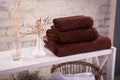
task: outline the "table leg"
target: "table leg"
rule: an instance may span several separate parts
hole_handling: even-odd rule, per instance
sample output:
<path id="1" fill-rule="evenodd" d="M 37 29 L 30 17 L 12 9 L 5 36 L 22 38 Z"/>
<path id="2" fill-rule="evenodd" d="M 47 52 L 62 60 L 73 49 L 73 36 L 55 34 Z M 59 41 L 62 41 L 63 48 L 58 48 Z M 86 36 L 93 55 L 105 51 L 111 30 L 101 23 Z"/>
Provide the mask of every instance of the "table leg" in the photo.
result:
<path id="1" fill-rule="evenodd" d="M 116 52 L 116 48 L 112 48 L 112 53 L 111 53 L 107 62 L 107 80 L 114 80 L 114 76 L 115 66 L 115 62 Z"/>

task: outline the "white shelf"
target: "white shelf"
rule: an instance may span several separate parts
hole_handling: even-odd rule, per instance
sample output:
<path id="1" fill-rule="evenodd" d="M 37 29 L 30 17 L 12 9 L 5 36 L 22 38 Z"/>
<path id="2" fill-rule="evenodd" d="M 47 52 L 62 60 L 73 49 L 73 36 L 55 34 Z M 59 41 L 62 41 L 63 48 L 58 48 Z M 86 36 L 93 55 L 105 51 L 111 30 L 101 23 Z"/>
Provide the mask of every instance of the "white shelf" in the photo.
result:
<path id="1" fill-rule="evenodd" d="M 15 61 L 11 60 L 11 55 L 10 51 L 0 52 L 0 74 L 6 74 L 8 73 L 20 71 L 29 69 L 41 67 L 50 65 L 60 63 L 71 61 L 79 60 L 93 57 L 105 55 L 111 54 L 114 51 L 111 51 L 115 48 L 113 47 L 110 49 L 101 50 L 92 52 L 84 53 L 82 53 L 75 55 L 63 57 L 58 57 L 53 54 L 48 50 L 46 49 L 45 51 L 47 52 L 47 56 L 46 56 L 42 58 L 35 58 L 32 56 L 32 52 L 34 49 L 34 47 L 30 47 L 32 48 L 24 48 L 22 51 L 22 57 L 21 61 Z"/>

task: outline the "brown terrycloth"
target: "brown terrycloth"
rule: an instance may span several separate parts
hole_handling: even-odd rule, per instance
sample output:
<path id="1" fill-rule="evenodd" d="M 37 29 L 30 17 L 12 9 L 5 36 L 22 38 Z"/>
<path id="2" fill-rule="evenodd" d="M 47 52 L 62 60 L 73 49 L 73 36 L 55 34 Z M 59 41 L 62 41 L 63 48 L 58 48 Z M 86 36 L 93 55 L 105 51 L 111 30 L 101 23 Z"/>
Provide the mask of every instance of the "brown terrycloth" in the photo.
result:
<path id="1" fill-rule="evenodd" d="M 60 31 L 59 28 L 58 28 L 53 25 L 52 24 L 51 29 L 55 30 Z"/>
<path id="2" fill-rule="evenodd" d="M 55 55 L 60 57 L 65 56 L 77 54 L 82 53 L 93 51 L 102 50 L 103 49 L 107 49 L 111 48 L 111 42 L 110 38 L 100 35 L 96 40 L 92 41 L 82 42 L 70 44 L 57 44 L 54 42 L 50 41 L 46 41 L 45 44 L 46 42 L 45 47 L 52 51 Z"/>
<path id="3" fill-rule="evenodd" d="M 92 18 L 89 16 L 84 16 L 78 15 L 80 16 L 76 16 L 66 17 L 53 19 L 53 22 L 55 26 L 53 26 L 57 28 L 61 31 L 66 31 L 78 29 L 83 28 L 88 28 L 92 26 L 93 26 L 94 22 Z"/>
<path id="4" fill-rule="evenodd" d="M 70 43 L 77 42 L 86 41 L 90 41 L 94 40 L 98 37 L 98 33 L 96 29 L 91 27 L 92 28 L 85 29 L 71 30 L 73 31 L 61 32 L 56 30 L 48 29 L 46 33 L 46 35 L 48 38 L 48 40 L 52 40 L 57 42 L 58 43 Z"/>

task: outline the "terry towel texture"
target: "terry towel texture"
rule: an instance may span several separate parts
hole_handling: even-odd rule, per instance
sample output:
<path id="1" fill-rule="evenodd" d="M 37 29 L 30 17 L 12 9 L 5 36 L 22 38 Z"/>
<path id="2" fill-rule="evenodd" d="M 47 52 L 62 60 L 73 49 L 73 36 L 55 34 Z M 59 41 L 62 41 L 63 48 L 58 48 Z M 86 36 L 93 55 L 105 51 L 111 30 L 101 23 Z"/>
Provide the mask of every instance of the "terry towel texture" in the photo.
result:
<path id="1" fill-rule="evenodd" d="M 57 28 L 61 31 L 66 31 L 78 29 L 83 28 L 88 28 L 92 26 L 93 26 L 94 22 L 92 18 L 89 16 L 85 16 L 81 15 L 83 16 L 80 15 L 78 16 L 73 16 L 69 17 L 59 18 L 53 19 L 53 22 L 55 26 L 53 26 Z"/>
<path id="2" fill-rule="evenodd" d="M 55 30 L 51 29 L 47 30 L 46 35 L 48 38 L 48 40 L 54 41 L 58 43 L 71 43 L 75 42 L 90 41 L 94 40 L 98 37 L 98 33 L 96 29 L 94 28 L 89 28 L 87 29 L 82 29 L 74 30 L 70 31 L 62 32 Z"/>
<path id="3" fill-rule="evenodd" d="M 93 26 L 94 22 L 92 18 L 89 16 L 71 16 L 73 17 L 69 17 L 59 18 L 53 19 L 53 21 L 54 25 L 50 27 L 52 28 L 50 29 L 48 29 L 46 33 L 47 39 L 47 41 L 45 41 L 45 47 L 52 51 L 56 56 L 60 56 L 59 57 L 72 55 L 82 53 L 94 51 L 105 49 L 107 49 L 111 47 L 111 42 L 110 38 L 109 38 L 105 36 L 99 35 L 97 31 Z"/>
<path id="4" fill-rule="evenodd" d="M 76 54 L 81 53 L 95 51 L 105 49 L 109 49 L 111 46 L 111 40 L 107 37 L 100 35 L 99 36 L 96 40 L 92 41 L 88 41 L 75 43 L 69 44 L 60 44 L 56 43 L 53 41 L 45 41 L 45 47 L 52 51 L 55 55 L 60 57 L 65 56 Z"/>

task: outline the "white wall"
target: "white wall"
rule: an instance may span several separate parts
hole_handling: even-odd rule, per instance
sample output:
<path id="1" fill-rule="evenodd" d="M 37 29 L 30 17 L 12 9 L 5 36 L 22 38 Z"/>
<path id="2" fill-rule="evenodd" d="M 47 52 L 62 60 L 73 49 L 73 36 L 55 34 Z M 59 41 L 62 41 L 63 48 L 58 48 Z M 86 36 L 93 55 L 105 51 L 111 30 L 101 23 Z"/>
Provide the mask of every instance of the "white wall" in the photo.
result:
<path id="1" fill-rule="evenodd" d="M 99 33 L 110 37 L 112 41 L 113 37 L 114 27 L 115 6 L 116 6 L 115 3 L 116 0 L 22 0 L 21 4 L 23 12 L 22 10 L 22 14 L 21 17 L 22 21 L 20 23 L 20 27 L 22 31 L 23 32 L 24 32 L 28 29 L 27 25 L 34 26 L 35 26 L 35 21 L 41 17 L 43 18 L 48 17 L 51 21 L 51 23 L 45 26 L 49 28 L 52 24 L 52 19 L 54 18 L 68 16 L 80 15 L 84 15 L 91 16 L 94 20 L 94 27 L 96 27 Z M 18 6 L 17 6 L 20 0 L 0 0 L 0 51 L 6 50 L 10 49 L 11 38 L 13 33 L 12 29 L 16 26 L 9 25 L 9 11 L 15 10 Z M 26 38 L 22 39 L 22 47 L 26 47 L 35 46 L 36 42 L 36 38 L 34 34 L 33 36 L 27 36 Z M 16 18 L 13 14 L 12 20 L 13 22 L 16 21 Z M 0 79 L 2 79 L 2 76 L 0 76 Z"/>
<path id="2" fill-rule="evenodd" d="M 112 31 L 112 35 L 113 33 L 113 29 L 114 28 L 110 29 L 112 27 L 108 24 L 110 24 L 111 17 L 110 17 L 112 10 L 111 12 L 112 7 L 111 2 L 113 1 L 109 0 L 21 0 L 22 2 L 21 1 L 22 11 L 23 9 L 21 16 L 22 21 L 20 23 L 20 27 L 23 32 L 24 32 L 29 28 L 25 25 L 35 26 L 35 21 L 41 17 L 43 18 L 47 17 L 51 20 L 51 24 L 47 25 L 47 27 L 51 27 L 49 26 L 52 25 L 52 19 L 54 18 L 68 16 L 81 15 L 85 15 L 90 16 L 94 19 L 95 23 L 94 26 L 98 29 L 96 30 L 100 31 L 98 32 L 111 37 L 111 40 L 113 36 L 110 36 Z M 5 50 L 11 49 L 10 48 L 10 43 L 13 32 L 12 30 L 14 26 L 10 25 L 9 22 L 9 11 L 15 10 L 18 6 L 20 0 L 0 0 L 0 51 Z M 36 37 L 34 36 L 29 36 L 23 39 L 22 40 L 22 47 L 36 46 L 35 45 L 36 41 Z M 16 20 L 15 16 L 12 17 L 13 22 L 13 24 Z"/>

